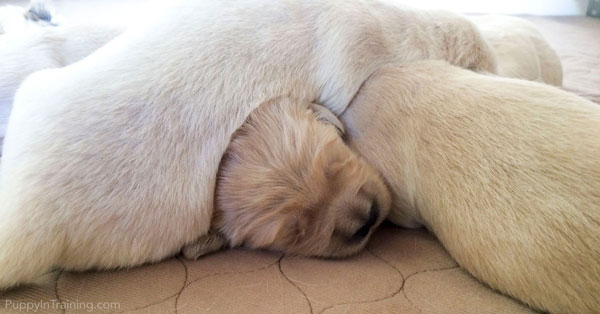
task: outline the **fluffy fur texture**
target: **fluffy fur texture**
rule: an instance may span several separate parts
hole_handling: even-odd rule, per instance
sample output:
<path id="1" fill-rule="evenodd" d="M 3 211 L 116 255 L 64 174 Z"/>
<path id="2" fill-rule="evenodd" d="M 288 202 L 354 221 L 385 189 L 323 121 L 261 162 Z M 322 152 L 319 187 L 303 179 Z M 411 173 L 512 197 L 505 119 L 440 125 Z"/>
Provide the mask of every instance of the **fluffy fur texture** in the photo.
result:
<path id="1" fill-rule="evenodd" d="M 308 102 L 317 101 L 339 115 L 365 80 L 383 64 L 431 58 L 445 59 L 456 65 L 476 70 L 495 71 L 495 63 L 489 48 L 475 27 L 463 17 L 444 12 L 424 12 L 388 6 L 380 3 L 344 0 L 317 1 L 255 0 L 239 1 L 219 0 L 205 1 L 179 0 L 148 14 L 148 21 L 131 28 L 85 59 L 65 68 L 40 71 L 28 77 L 17 93 L 7 132 L 0 178 L 0 289 L 29 281 L 53 268 L 78 269 L 124 267 L 160 260 L 177 252 L 185 245 L 207 234 L 213 214 L 213 197 L 219 163 L 234 131 L 241 126 L 251 111 L 264 101 L 282 95 Z"/>
<path id="2" fill-rule="evenodd" d="M 498 74 L 502 76 L 536 81 L 558 86 L 562 86 L 562 67 L 559 58 L 556 53 L 546 41 L 533 23 L 521 18 L 508 16 L 491 15 L 487 16 L 471 17 L 472 21 L 478 26 L 484 37 L 493 48 L 498 62 Z"/>
<path id="3" fill-rule="evenodd" d="M 14 95 L 18 87 L 29 74 L 43 69 L 63 67 L 82 59 L 118 35 L 122 29 L 100 25 L 71 25 L 49 26 L 48 23 L 51 19 L 49 11 L 40 3 L 33 1 L 28 9 L 11 6 L 0 7 L 0 27 L 6 29 L 6 33 L 0 35 L 0 89 L 0 156 L 2 149 L 2 144 L 5 136 L 8 119 L 12 106 Z"/>
<path id="4" fill-rule="evenodd" d="M 342 117 L 346 124 L 350 145 L 381 172 L 390 185 L 393 195 L 393 203 L 389 219 L 396 224 L 407 227 L 425 226 L 432 231 L 461 266 L 490 286 L 519 299 L 534 307 L 553 313 L 596 313 L 600 307 L 600 154 L 600 107 L 596 104 L 548 85 L 514 79 L 486 76 L 457 68 L 442 62 L 426 61 L 408 65 L 389 65 L 381 68 L 367 81 Z"/>
<path id="5" fill-rule="evenodd" d="M 23 25 L 26 21 L 24 13 L 23 8 L 17 6 L 8 5 L 0 7 L 0 35 L 4 34 L 8 30 L 15 25 Z"/>
<path id="6" fill-rule="evenodd" d="M 342 257 L 355 253 L 364 247 L 373 229 L 387 217 L 391 200 L 389 192 L 379 174 L 346 146 L 334 125 L 326 124 L 319 120 L 306 104 L 282 99 L 264 104 L 251 113 L 247 121 L 235 134 L 222 161 L 217 181 L 215 213 L 212 226 L 217 240 L 211 241 L 202 236 L 200 242 L 214 249 L 219 242 L 233 246 L 276 249 L 291 254 L 331 257 Z M 209 251 L 194 243 L 193 257 Z M 329 116 L 325 121 L 340 122 L 333 116 Z M 183 252 L 189 257 L 192 250 L 188 247 Z"/>
<path id="7" fill-rule="evenodd" d="M 21 32 L 13 32 L 0 35 L 0 56 L 3 61 L 0 65 L 0 102 L 11 102 L 18 87 L 27 76 L 33 72 L 45 69 L 62 67 L 71 64 L 84 58 L 115 37 L 120 33 L 121 29 L 92 25 L 70 25 L 66 26 L 42 27 L 28 29 Z"/>

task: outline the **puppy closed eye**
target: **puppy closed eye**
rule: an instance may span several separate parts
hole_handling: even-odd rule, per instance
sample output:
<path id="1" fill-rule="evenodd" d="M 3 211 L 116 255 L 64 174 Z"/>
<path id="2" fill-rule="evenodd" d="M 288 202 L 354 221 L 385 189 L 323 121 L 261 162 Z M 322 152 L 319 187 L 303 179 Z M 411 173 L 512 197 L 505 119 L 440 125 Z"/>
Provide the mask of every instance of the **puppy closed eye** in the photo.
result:
<path id="1" fill-rule="evenodd" d="M 378 204 L 375 200 L 372 204 L 369 214 L 368 218 L 360 228 L 352 235 L 351 239 L 354 240 L 361 240 L 365 238 L 369 233 L 371 229 L 376 223 L 379 217 L 379 215 L 380 209 Z"/>

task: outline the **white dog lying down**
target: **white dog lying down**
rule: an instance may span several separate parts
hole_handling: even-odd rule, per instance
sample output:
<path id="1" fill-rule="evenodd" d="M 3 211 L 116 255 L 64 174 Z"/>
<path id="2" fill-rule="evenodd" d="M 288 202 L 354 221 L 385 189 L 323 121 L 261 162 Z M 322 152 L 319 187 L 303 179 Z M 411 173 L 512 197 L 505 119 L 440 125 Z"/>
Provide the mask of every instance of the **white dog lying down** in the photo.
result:
<path id="1" fill-rule="evenodd" d="M 48 24 L 51 18 L 46 8 L 38 3 L 34 3 L 27 9 L 11 6 L 0 7 L 0 28 L 4 29 L 6 32 L 0 36 L 0 61 L 0 153 L 2 149 L 2 143 L 4 139 L 9 115 L 12 106 L 14 94 L 18 87 L 29 74 L 43 69 L 63 67 L 82 59 L 96 50 L 121 32 L 119 28 L 102 25 L 67 25 L 49 26 Z"/>
<path id="2" fill-rule="evenodd" d="M 56 27 L 45 27 L 52 24 L 50 11 L 41 2 L 32 1 L 27 9 L 14 6 L 0 6 L 0 34 L 4 28 L 9 35 L 0 37 L 0 59 L 7 60 L 0 64 L 0 157 L 7 123 L 15 91 L 27 75 L 39 70 L 64 66 L 79 60 L 88 55 L 122 32 L 123 27 L 103 25 L 60 25 Z M 503 16 L 483 16 L 471 18 L 481 30 L 485 39 L 492 47 L 498 63 L 498 73 L 502 76 L 535 80 L 558 86 L 562 85 L 562 71 L 560 61 L 555 53 L 532 23 L 520 18 Z"/>
<path id="3" fill-rule="evenodd" d="M 28 77 L 17 93 L 7 132 L 0 180 L 0 289 L 27 282 L 54 268 L 75 269 L 124 267 L 160 260 L 177 252 L 185 245 L 207 234 L 213 214 L 213 197 L 219 163 L 234 131 L 240 127 L 251 111 L 266 100 L 283 95 L 307 102 L 318 101 L 337 114 L 341 113 L 366 79 L 383 64 L 431 58 L 445 59 L 459 66 L 479 71 L 496 71 L 493 55 L 475 27 L 466 19 L 449 13 L 417 11 L 393 7 L 379 3 L 342 0 L 320 1 L 201 1 L 185 0 L 172 4 L 139 25 L 130 29 L 85 59 L 65 68 L 40 71 Z M 318 255 L 339 255 L 333 250 Z"/>
<path id="4" fill-rule="evenodd" d="M 462 267 L 492 287 L 517 298 L 537 308 L 554 313 L 597 313 L 600 303 L 600 106 L 584 99 L 547 85 L 526 81 L 481 75 L 454 67 L 443 62 L 425 61 L 409 65 L 390 65 L 382 67 L 366 82 L 341 118 L 346 123 L 349 144 L 382 173 L 392 189 L 393 203 L 389 218 L 394 223 L 407 227 L 425 226 L 434 233 Z"/>
<path id="5" fill-rule="evenodd" d="M 556 53 L 545 40 L 534 24 L 522 18 L 507 16 L 490 15 L 486 16 L 471 17 L 482 33 L 487 42 L 492 46 L 498 62 L 498 74 L 505 77 L 510 77 L 542 82 L 557 86 L 562 86 L 562 68 L 559 58 Z"/>

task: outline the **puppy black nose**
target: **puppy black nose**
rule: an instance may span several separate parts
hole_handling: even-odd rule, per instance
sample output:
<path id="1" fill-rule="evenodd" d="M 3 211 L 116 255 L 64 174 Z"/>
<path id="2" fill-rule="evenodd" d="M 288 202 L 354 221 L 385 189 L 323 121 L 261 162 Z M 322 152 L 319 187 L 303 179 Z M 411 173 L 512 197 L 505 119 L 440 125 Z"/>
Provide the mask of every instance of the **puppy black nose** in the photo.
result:
<path id="1" fill-rule="evenodd" d="M 376 223 L 379 217 L 379 214 L 380 210 L 377 202 L 373 200 L 369 214 L 369 216 L 365 223 L 359 228 L 353 236 L 353 238 L 358 238 L 362 239 L 368 235 L 371 229 Z"/>

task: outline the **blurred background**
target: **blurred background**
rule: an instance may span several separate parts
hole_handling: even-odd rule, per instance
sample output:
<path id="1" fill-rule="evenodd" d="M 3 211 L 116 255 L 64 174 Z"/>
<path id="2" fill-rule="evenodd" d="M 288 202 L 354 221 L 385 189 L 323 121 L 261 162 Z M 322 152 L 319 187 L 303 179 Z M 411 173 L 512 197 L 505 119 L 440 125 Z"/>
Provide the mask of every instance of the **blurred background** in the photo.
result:
<path id="1" fill-rule="evenodd" d="M 558 16 L 570 16 L 585 15 L 587 11 L 589 0 L 454 0 L 450 1 L 444 0 L 388 0 L 389 2 L 402 3 L 416 7 L 445 9 L 463 13 L 481 13 L 531 15 Z M 600 2 L 600 0 L 590 0 L 593 1 Z"/>
<path id="2" fill-rule="evenodd" d="M 542 16 L 572 16 L 596 15 L 600 14 L 600 0 L 383 0 L 392 3 L 398 3 L 420 8 L 428 8 L 445 9 L 461 13 L 488 14 L 531 15 Z M 44 0 L 52 5 L 62 15 L 69 16 L 69 20 L 73 16 L 85 16 L 88 23 L 90 18 L 95 21 L 110 18 L 114 24 L 126 20 L 135 20 L 135 16 L 144 14 L 144 6 L 153 0 Z M 0 0 L 0 5 L 9 4 L 25 6 L 30 0 Z M 82 15 L 87 10 L 90 14 Z M 75 12 L 79 14 L 71 14 Z"/>

